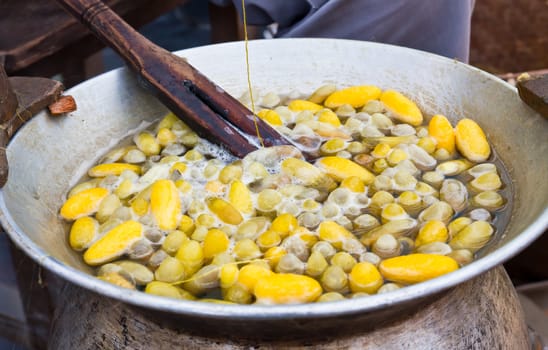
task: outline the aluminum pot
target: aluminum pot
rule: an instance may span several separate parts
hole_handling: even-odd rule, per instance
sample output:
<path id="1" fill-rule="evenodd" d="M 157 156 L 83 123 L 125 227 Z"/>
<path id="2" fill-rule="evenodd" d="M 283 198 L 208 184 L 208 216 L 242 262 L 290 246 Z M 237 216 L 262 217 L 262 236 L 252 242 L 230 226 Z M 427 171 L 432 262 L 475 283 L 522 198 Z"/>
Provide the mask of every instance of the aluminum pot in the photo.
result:
<path id="1" fill-rule="evenodd" d="M 78 110 L 61 119 L 41 113 L 19 131 L 8 147 L 10 174 L 7 184 L 0 193 L 1 222 L 13 241 L 40 265 L 72 284 L 146 312 L 153 318 L 192 329 L 205 328 L 223 333 L 265 337 L 282 337 L 296 331 L 302 335 L 372 328 L 387 320 L 409 313 L 439 298 L 448 290 L 489 270 L 515 255 L 543 233 L 548 225 L 548 188 L 545 177 L 548 172 L 548 122 L 522 103 L 513 87 L 480 70 L 453 60 L 410 49 L 374 43 L 332 39 L 275 39 L 249 42 L 251 82 L 258 92 L 288 93 L 295 91 L 305 94 L 326 83 L 334 83 L 340 85 L 369 84 L 400 90 L 416 101 L 426 115 L 442 113 L 453 121 L 467 117 L 476 120 L 482 127 L 510 174 L 514 190 L 513 207 L 509 225 L 480 255 L 480 259 L 457 271 L 429 281 L 384 294 L 332 303 L 270 306 L 237 306 L 174 300 L 125 289 L 101 281 L 90 275 L 91 270 L 67 244 L 68 225 L 59 218 L 58 211 L 68 190 L 85 174 L 86 170 L 121 139 L 159 120 L 168 110 L 143 90 L 126 69 L 115 70 L 85 82 L 68 91 L 77 100 Z M 231 94 L 238 97 L 248 89 L 243 42 L 237 42 L 196 48 L 178 52 L 193 65 Z"/>

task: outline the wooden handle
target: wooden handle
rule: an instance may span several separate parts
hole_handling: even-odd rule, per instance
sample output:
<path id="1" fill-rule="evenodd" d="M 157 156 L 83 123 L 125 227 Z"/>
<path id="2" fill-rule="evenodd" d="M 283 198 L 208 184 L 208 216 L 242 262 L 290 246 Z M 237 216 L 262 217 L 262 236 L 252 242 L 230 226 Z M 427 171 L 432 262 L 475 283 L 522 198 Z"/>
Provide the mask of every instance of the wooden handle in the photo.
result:
<path id="1" fill-rule="evenodd" d="M 14 77 L 8 78 L 2 66 L 0 64 L 0 189 L 4 186 L 7 180 L 9 171 L 8 163 L 6 153 L 6 148 L 11 138 L 21 126 L 23 126 L 35 114 L 56 100 L 62 92 L 63 87 L 60 82 L 44 78 L 34 77 Z"/>
<path id="2" fill-rule="evenodd" d="M 87 27 L 96 36 L 108 46 L 118 53 L 128 64 L 132 68 L 139 72 L 144 69 L 143 54 L 146 54 L 148 49 L 162 50 L 144 37 L 129 25 L 100 0 L 57 0 L 65 9 Z"/>
<path id="3" fill-rule="evenodd" d="M 8 163 L 6 153 L 6 148 L 9 142 L 9 138 L 7 130 L 9 121 L 16 112 L 18 103 L 15 94 L 12 89 L 3 66 L 0 65 L 0 188 L 4 186 L 7 180 L 8 174 Z"/>
<path id="4" fill-rule="evenodd" d="M 137 72 L 162 102 L 201 136 L 226 148 L 237 157 L 241 157 L 257 149 L 257 145 L 251 143 L 249 136 L 256 137 L 256 131 L 253 113 L 227 93 L 223 93 L 221 89 L 183 59 L 155 45 L 137 32 L 99 0 L 56 0 L 72 14 L 90 28 L 92 32 L 122 56 L 131 68 Z M 263 121 L 257 120 L 259 132 L 266 146 L 289 144 L 289 142 Z"/>
<path id="5" fill-rule="evenodd" d="M 17 108 L 18 102 L 15 94 L 9 82 L 8 77 L 2 65 L 0 65 L 0 124 L 6 123 L 15 113 Z"/>

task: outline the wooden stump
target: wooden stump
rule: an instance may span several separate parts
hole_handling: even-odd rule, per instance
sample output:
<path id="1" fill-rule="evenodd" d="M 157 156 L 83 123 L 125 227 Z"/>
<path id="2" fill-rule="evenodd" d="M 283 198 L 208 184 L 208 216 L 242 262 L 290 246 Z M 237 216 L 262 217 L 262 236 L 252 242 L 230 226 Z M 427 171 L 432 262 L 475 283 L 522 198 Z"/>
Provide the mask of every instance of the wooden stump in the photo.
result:
<path id="1" fill-rule="evenodd" d="M 337 337 L 339 333 L 335 321 L 332 333 L 319 339 L 270 341 L 266 342 L 241 338 L 236 334 L 230 339 L 214 338 L 218 329 L 210 329 L 211 337 L 198 336 L 180 327 L 168 328 L 156 324 L 135 308 L 95 294 L 72 285 L 67 285 L 59 292 L 60 300 L 52 326 L 49 348 L 54 349 L 241 349 L 256 347 L 263 349 L 344 349 L 348 348 L 369 349 L 530 349 L 529 340 L 523 313 L 515 291 L 503 267 L 498 267 L 478 277 L 453 288 L 431 303 L 420 307 L 416 312 L 404 318 L 388 323 L 382 327 L 351 336 Z M 359 329 L 362 325 L 357 322 L 355 326 Z"/>

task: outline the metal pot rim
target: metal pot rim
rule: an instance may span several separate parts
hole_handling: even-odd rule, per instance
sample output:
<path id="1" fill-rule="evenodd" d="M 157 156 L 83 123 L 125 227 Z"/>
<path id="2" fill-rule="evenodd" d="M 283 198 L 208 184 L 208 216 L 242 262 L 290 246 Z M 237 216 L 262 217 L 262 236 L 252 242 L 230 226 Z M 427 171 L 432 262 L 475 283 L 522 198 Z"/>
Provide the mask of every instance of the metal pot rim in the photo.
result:
<path id="1" fill-rule="evenodd" d="M 0 190 L 0 221 L 14 243 L 41 266 L 70 282 L 82 287 L 125 303 L 144 308 L 173 313 L 180 315 L 207 317 L 212 319 L 267 320 L 318 318 L 371 312 L 426 296 L 432 295 L 457 285 L 479 275 L 496 266 L 520 252 L 542 234 L 548 225 L 548 208 L 528 227 L 509 243 L 466 266 L 452 273 L 424 282 L 384 294 L 330 303 L 315 303 L 295 305 L 277 305 L 273 306 L 257 305 L 231 305 L 179 300 L 151 295 L 138 291 L 127 290 L 97 279 L 86 273 L 70 266 L 51 256 L 24 234 L 10 215 L 5 200 L 4 192 Z M 426 56 L 430 59 L 443 60 L 448 63 L 460 65 L 465 69 L 474 70 L 485 80 L 494 80 L 498 78 L 471 66 L 439 56 L 416 50 L 378 43 L 356 42 L 356 45 L 376 47 L 389 47 L 396 52 L 400 50 L 410 54 Z M 305 41 L 344 41 L 340 39 L 276 39 L 276 41 Z M 119 73 L 126 68 L 120 69 L 102 74 L 92 80 Z M 177 52 L 180 56 L 190 51 L 204 49 L 201 47 Z M 500 81 L 501 88 L 515 90 L 512 86 Z M 210 46 L 237 45 L 240 43 L 227 43 Z M 77 87 L 85 86 L 86 81 Z"/>

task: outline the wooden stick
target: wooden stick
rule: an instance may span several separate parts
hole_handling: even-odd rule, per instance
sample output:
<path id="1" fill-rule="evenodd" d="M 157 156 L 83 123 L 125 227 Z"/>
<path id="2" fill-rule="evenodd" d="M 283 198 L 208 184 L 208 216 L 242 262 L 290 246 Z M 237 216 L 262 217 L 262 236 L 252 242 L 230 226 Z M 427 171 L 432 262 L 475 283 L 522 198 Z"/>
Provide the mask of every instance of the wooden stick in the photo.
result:
<path id="1" fill-rule="evenodd" d="M 35 77 L 12 77 L 8 78 L 2 66 L 0 66 L 0 188 L 4 186 L 7 180 L 9 171 L 6 153 L 6 148 L 11 138 L 20 127 L 29 120 L 32 116 L 52 103 L 60 96 L 63 90 L 63 86 L 60 82 L 45 78 Z"/>
<path id="2" fill-rule="evenodd" d="M 19 104 L 16 111 L 11 117 L 7 124 L 3 125 L 7 132 L 8 138 L 11 138 L 15 134 L 17 130 L 33 117 L 33 116 L 59 99 L 64 89 L 63 84 L 58 81 L 41 77 L 9 77 L 9 82 L 16 96 Z"/>
<path id="3" fill-rule="evenodd" d="M 253 114 L 237 100 L 221 89 L 183 59 L 155 45 L 137 32 L 99 0 L 56 0 L 83 23 L 100 39 L 122 56 L 130 67 L 134 69 L 164 104 L 201 136 L 226 148 L 237 157 L 242 157 L 258 148 L 257 143 L 251 143 L 250 138 L 256 137 L 256 132 Z M 259 132 L 266 146 L 291 144 L 261 119 L 257 119 Z"/>
<path id="4" fill-rule="evenodd" d="M 8 164 L 6 152 L 6 148 L 9 141 L 9 138 L 6 126 L 16 111 L 18 103 L 15 94 L 12 89 L 3 66 L 0 66 L 0 187 L 3 187 L 7 180 L 8 174 Z"/>
<path id="5" fill-rule="evenodd" d="M 0 125 L 6 122 L 15 114 L 18 104 L 16 96 L 12 89 L 10 84 L 6 73 L 2 65 L 0 65 Z"/>

